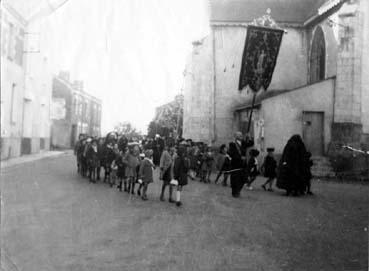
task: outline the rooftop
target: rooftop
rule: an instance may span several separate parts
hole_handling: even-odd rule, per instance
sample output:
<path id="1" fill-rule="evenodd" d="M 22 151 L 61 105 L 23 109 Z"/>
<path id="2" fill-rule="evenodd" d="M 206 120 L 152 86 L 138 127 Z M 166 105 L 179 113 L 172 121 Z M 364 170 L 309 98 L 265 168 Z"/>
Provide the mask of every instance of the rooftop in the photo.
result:
<path id="1" fill-rule="evenodd" d="M 271 16 L 276 22 L 283 23 L 292 23 L 301 24 L 314 15 L 318 14 L 318 9 L 324 4 L 333 0 L 210 0 L 211 20 L 213 22 L 249 22 L 265 14 L 267 9 L 270 8 L 271 12 Z"/>

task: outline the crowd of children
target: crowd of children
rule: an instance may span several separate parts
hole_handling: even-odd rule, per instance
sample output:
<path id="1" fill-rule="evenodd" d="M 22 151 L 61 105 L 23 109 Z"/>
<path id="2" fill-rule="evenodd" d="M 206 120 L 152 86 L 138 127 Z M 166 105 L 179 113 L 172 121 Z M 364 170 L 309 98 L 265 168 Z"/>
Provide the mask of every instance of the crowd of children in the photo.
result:
<path id="1" fill-rule="evenodd" d="M 154 182 L 154 170 L 159 169 L 159 178 L 162 182 L 162 187 L 160 197 L 161 202 L 165 200 L 164 195 L 168 186 L 168 201 L 178 206 L 182 204 L 180 198 L 182 187 L 186 185 L 188 178 L 205 183 L 212 183 L 211 174 L 215 168 L 217 172 L 214 183 L 218 183 L 222 176 L 222 185 L 226 186 L 232 171 L 231 166 L 231 158 L 228 151 L 227 145 L 223 144 L 216 150 L 201 142 L 196 143 L 189 139 L 184 139 L 156 145 L 152 140 L 137 142 L 133 142 L 122 135 L 115 133 L 110 133 L 104 138 L 94 138 L 81 134 L 75 146 L 75 154 L 77 158 L 77 164 L 78 172 L 83 176 L 89 178 L 90 182 L 94 183 L 100 180 L 102 168 L 104 173 L 103 180 L 112 187 L 116 187 L 121 191 L 141 196 L 142 200 L 148 200 L 147 191 L 150 183 Z M 273 156 L 274 148 L 268 148 L 263 163 L 259 167 L 258 162 L 259 151 L 255 149 L 248 150 L 249 157 L 246 169 L 247 173 L 245 183 L 248 189 L 253 190 L 252 185 L 258 175 L 262 174 L 268 179 L 261 187 L 266 191 L 273 191 L 273 183 L 277 176 L 277 162 Z M 162 146 L 162 149 L 153 150 L 153 146 Z M 158 142 L 159 136 L 154 139 Z M 309 184 L 308 193 L 311 193 Z M 176 189 L 175 197 L 172 195 Z"/>
<path id="2" fill-rule="evenodd" d="M 180 198 L 182 187 L 187 184 L 187 177 L 190 166 L 190 162 L 187 155 L 187 148 L 185 140 L 171 146 L 166 146 L 164 150 L 160 153 L 160 161 L 153 161 L 154 152 L 149 144 L 135 142 L 128 140 L 125 136 L 114 133 L 110 133 L 104 138 L 94 138 L 81 134 L 78 141 L 75 145 L 74 152 L 77 158 L 77 168 L 79 173 L 84 177 L 88 177 L 90 182 L 95 183 L 100 180 L 102 168 L 104 172 L 103 181 L 107 183 L 112 187 L 117 187 L 120 191 L 124 191 L 131 194 L 141 196 L 142 200 L 148 200 L 147 191 L 150 183 L 154 182 L 154 170 L 158 168 L 160 171 L 160 178 L 163 182 L 162 192 L 160 198 L 163 202 L 165 189 L 169 185 L 169 202 L 174 203 L 178 206 L 182 205 Z M 176 194 L 174 200 L 173 193 L 176 188 Z"/>

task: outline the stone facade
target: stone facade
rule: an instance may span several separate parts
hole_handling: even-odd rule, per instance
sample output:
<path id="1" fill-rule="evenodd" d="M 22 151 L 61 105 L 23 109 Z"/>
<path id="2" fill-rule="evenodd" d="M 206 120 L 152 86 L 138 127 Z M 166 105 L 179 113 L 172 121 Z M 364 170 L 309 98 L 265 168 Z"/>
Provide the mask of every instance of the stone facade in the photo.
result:
<path id="1" fill-rule="evenodd" d="M 25 71 L 23 55 L 23 44 L 19 44 L 19 40 L 23 39 L 26 25 L 24 21 L 18 14 L 13 11 L 1 6 L 2 17 L 1 30 L 1 103 L 1 160 L 21 155 L 22 128 L 23 129 L 22 119 L 23 115 L 23 108 L 24 86 L 25 82 L 24 75 Z M 18 40 L 18 46 L 14 45 Z M 17 55 L 17 61 L 15 61 L 15 55 Z"/>
<path id="2" fill-rule="evenodd" d="M 368 99 L 368 58 L 367 44 L 368 38 L 368 12 L 364 13 L 360 5 L 369 5 L 363 1 L 351 1 L 341 7 L 342 3 L 321 14 L 316 11 L 305 23 L 279 23 L 287 32 L 283 38 L 272 81 L 267 92 L 257 94 L 258 109 L 253 118 L 252 128 L 255 138 L 259 138 L 258 148 L 272 145 L 280 151 L 288 138 L 294 133 L 303 135 L 303 122 L 301 117 L 304 111 L 324 113 L 324 124 L 321 132 L 324 137 L 324 151 L 327 151 L 328 146 L 340 129 L 340 123 L 350 123 L 359 127 L 352 130 L 365 135 L 369 116 L 367 107 L 363 106 Z M 238 81 L 246 32 L 247 22 L 225 22 L 211 21 L 211 34 L 201 41 L 194 44 L 193 52 L 188 62 L 185 88 L 184 113 L 184 136 L 217 145 L 230 141 L 235 131 L 245 129 L 253 94 L 246 89 L 238 91 Z M 320 41 L 324 46 L 324 74 L 320 81 L 311 81 L 311 74 L 314 68 L 311 63 L 314 48 L 313 41 L 319 31 L 324 39 Z M 257 126 L 259 120 L 264 123 L 262 135 L 257 135 L 261 130 Z M 350 31 L 345 30 L 345 25 L 350 25 Z M 278 23 L 278 18 L 273 16 L 272 10 L 272 16 Z M 277 135 L 280 140 L 272 139 Z M 351 16 L 346 15 L 351 10 Z M 284 114 L 287 114 L 283 123 Z"/>
<path id="3" fill-rule="evenodd" d="M 49 144 L 50 132 L 49 109 L 51 98 L 51 74 L 47 72 L 49 69 L 48 64 L 48 60 L 42 46 L 42 38 L 44 35 L 42 28 L 44 21 L 40 20 L 36 20 L 32 22 L 26 22 L 22 16 L 17 11 L 4 3 L 1 7 L 2 16 L 1 33 L 2 43 L 1 66 L 1 160 L 6 159 L 26 154 L 36 153 L 42 150 L 49 150 Z M 37 30 L 40 48 L 38 48 L 36 53 L 30 51 L 30 33 L 33 33 Z"/>
<path id="4" fill-rule="evenodd" d="M 361 90 L 362 88 L 361 99 L 362 103 L 361 110 L 361 120 L 363 127 L 363 132 L 365 138 L 361 139 L 369 144 L 369 1 L 361 1 L 359 9 L 362 15 L 362 26 L 363 24 L 361 35 L 362 33 L 362 40 L 361 69 Z"/>
<path id="5" fill-rule="evenodd" d="M 101 132 L 101 100 L 86 93 L 83 89 L 83 81 L 78 81 L 70 82 L 69 73 L 67 72 L 60 72 L 59 76 L 54 77 L 53 81 L 52 104 L 52 115 L 51 144 L 52 148 L 69 148 L 73 147 L 80 133 L 86 134 L 99 137 Z"/>
<path id="6" fill-rule="evenodd" d="M 183 135 L 188 138 L 192 138 L 197 141 L 207 140 L 212 137 L 212 112 L 213 108 L 212 104 L 213 76 L 213 64 L 211 39 L 205 38 L 204 40 L 194 43 L 194 49 L 191 55 L 186 68 L 184 92 L 184 106 Z"/>

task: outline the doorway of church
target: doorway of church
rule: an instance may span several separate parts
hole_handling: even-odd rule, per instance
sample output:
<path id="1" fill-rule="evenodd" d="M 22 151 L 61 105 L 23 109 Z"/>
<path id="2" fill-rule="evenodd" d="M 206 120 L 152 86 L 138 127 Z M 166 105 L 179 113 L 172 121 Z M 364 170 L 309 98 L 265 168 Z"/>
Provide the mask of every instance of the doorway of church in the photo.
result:
<path id="1" fill-rule="evenodd" d="M 307 150 L 311 152 L 315 156 L 322 156 L 324 153 L 324 112 L 315 112 L 303 111 L 303 139 Z"/>

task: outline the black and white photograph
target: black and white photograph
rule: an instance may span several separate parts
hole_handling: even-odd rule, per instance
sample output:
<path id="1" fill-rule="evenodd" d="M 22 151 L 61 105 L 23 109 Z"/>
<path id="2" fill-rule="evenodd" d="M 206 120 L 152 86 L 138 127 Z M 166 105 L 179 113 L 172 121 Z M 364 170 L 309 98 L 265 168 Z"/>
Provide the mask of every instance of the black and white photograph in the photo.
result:
<path id="1" fill-rule="evenodd" d="M 0 271 L 368 271 L 369 254 L 369 0 L 0 0 L 1 73 L 0 208 Z"/>

